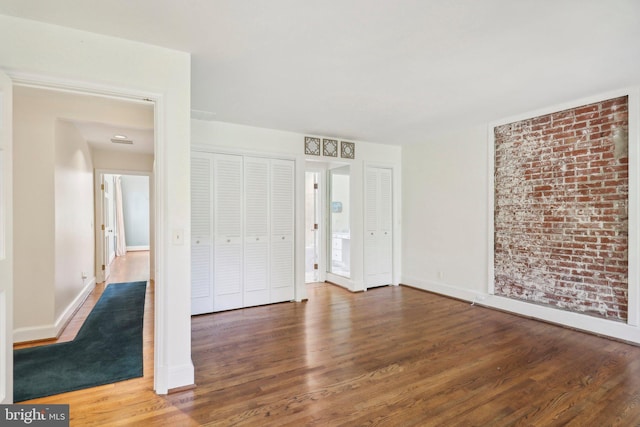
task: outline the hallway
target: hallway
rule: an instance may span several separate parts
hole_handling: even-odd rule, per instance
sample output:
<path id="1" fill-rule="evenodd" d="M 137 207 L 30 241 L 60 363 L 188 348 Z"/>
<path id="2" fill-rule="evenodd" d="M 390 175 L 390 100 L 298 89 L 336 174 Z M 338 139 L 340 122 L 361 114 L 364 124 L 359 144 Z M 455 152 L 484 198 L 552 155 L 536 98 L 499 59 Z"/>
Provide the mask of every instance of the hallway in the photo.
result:
<path id="1" fill-rule="evenodd" d="M 154 282 L 149 280 L 149 251 L 128 252 L 126 256 L 116 257 L 111 266 L 111 274 L 106 282 L 97 284 L 85 301 L 72 318 L 58 339 L 42 340 L 42 341 L 14 344 L 14 349 L 18 349 L 67 342 L 74 339 L 89 314 L 108 285 L 112 283 L 117 283 L 148 280 L 145 301 L 143 340 L 143 349 L 144 377 L 98 387 L 66 393 L 39 399 L 35 399 L 27 402 L 34 403 L 73 404 L 75 398 L 85 400 L 88 396 L 108 390 L 112 393 L 114 389 L 123 387 L 134 388 L 136 393 L 140 390 L 153 390 L 153 364 L 154 356 L 153 349 L 154 327 L 153 323 L 154 317 Z M 95 397 L 96 401 L 100 398 Z"/>

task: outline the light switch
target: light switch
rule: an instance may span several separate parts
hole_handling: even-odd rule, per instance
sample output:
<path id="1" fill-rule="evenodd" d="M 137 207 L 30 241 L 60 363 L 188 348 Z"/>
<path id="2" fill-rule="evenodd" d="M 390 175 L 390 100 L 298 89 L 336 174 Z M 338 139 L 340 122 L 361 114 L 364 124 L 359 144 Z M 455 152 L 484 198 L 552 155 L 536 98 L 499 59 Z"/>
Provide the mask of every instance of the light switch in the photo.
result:
<path id="1" fill-rule="evenodd" d="M 181 229 L 174 229 L 173 234 L 173 244 L 176 245 L 183 245 L 184 235 L 184 231 Z"/>

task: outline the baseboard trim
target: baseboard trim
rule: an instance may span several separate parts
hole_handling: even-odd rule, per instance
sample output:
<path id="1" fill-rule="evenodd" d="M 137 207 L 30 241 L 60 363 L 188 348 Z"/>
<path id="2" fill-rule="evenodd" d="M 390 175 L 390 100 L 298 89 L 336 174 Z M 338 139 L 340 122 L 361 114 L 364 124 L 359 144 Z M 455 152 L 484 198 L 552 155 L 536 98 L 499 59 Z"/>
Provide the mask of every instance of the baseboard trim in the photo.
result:
<path id="1" fill-rule="evenodd" d="M 169 389 L 167 394 L 173 394 L 180 393 L 186 391 L 192 390 L 196 388 L 196 384 L 192 384 L 190 385 L 184 386 L 171 389 Z"/>
<path id="2" fill-rule="evenodd" d="M 566 311 L 490 294 L 456 287 L 438 282 L 430 281 L 404 275 L 401 282 L 406 285 L 445 296 L 471 302 L 476 305 L 499 310 L 594 334 L 611 338 L 635 344 L 640 344 L 640 327 L 617 321 L 599 318 L 579 313 Z"/>
<path id="3" fill-rule="evenodd" d="M 184 365 L 170 366 L 168 368 L 168 390 L 172 390 L 190 386 L 195 384 L 194 369 L 193 363 L 183 364 Z"/>
<path id="4" fill-rule="evenodd" d="M 46 340 L 54 339 L 58 338 L 74 315 L 82 305 L 88 296 L 93 290 L 96 284 L 96 279 L 94 276 L 53 324 L 20 328 L 14 329 L 13 334 L 13 343 L 21 343 Z"/>
<path id="5" fill-rule="evenodd" d="M 144 246 L 127 246 L 126 249 L 127 252 L 138 251 L 148 251 L 150 250 L 150 246 L 148 245 Z"/>

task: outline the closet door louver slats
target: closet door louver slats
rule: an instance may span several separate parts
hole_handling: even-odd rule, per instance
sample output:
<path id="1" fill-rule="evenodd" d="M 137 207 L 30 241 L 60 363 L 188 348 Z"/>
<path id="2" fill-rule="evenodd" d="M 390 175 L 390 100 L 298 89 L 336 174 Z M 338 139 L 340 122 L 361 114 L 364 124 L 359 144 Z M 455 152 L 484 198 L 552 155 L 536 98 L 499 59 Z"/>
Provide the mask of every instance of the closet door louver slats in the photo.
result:
<path id="1" fill-rule="evenodd" d="M 211 202 L 212 198 L 211 175 L 212 166 L 210 156 L 193 156 L 191 160 L 191 276 L 192 286 L 191 297 L 192 305 L 191 310 L 193 315 L 213 311 L 212 249 L 211 227 L 212 219 Z"/>
<path id="2" fill-rule="evenodd" d="M 294 279 L 295 181 L 295 161 L 230 154 L 206 153 L 194 152 L 192 158 L 192 263 L 192 315 L 292 300 L 295 296 Z"/>
<path id="3" fill-rule="evenodd" d="M 271 274 L 270 280 L 271 284 L 271 303 L 292 300 L 294 296 L 294 226 L 295 222 L 294 199 L 295 189 L 294 182 L 294 165 L 292 161 L 278 160 L 271 160 Z"/>
<path id="4" fill-rule="evenodd" d="M 242 189 L 243 177 L 242 173 L 243 161 L 242 157 L 237 155 L 215 154 L 213 172 L 214 196 L 213 206 L 214 214 L 213 218 L 215 234 L 214 257 L 214 311 L 226 310 L 241 307 L 243 298 L 242 289 L 243 278 L 242 269 L 243 250 L 242 233 Z"/>
<path id="5" fill-rule="evenodd" d="M 269 178 L 269 159 L 244 157 L 244 166 L 245 232 L 244 265 L 244 307 L 269 303 L 269 190 L 270 185 Z"/>

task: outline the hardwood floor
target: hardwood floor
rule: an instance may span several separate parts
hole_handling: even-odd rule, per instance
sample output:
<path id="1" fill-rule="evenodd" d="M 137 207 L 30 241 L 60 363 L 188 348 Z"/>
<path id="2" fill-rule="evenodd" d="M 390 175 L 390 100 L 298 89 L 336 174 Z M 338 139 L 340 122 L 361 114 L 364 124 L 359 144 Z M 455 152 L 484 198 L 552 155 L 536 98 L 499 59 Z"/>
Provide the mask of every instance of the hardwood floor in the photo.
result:
<path id="1" fill-rule="evenodd" d="M 526 425 L 623 426 L 640 425 L 640 348 L 625 344 L 476 306 L 405 287 L 386 287 L 355 294 L 329 284 L 311 284 L 307 303 L 286 303 L 193 317 L 192 322 L 193 359 L 196 369 L 197 388 L 165 396 L 154 395 L 146 365 L 144 378 L 38 400 L 37 403 L 69 403 L 73 425 L 126 425 L 173 426 L 222 425 L 299 426 L 306 425 L 497 426 Z M 145 338 L 145 354 L 152 350 L 152 343 Z"/>

